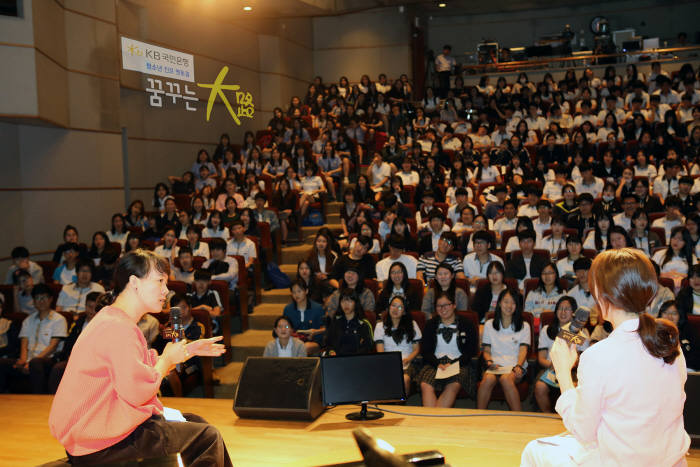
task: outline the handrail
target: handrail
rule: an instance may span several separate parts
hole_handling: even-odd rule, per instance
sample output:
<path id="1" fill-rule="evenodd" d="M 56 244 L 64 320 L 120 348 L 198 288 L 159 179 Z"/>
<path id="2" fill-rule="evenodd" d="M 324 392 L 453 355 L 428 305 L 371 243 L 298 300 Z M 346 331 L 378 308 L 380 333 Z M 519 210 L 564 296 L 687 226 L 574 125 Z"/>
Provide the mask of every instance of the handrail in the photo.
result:
<path id="1" fill-rule="evenodd" d="M 650 49 L 620 53 L 608 54 L 596 54 L 592 52 L 590 54 L 540 59 L 483 64 L 461 64 L 462 71 L 474 70 L 473 71 L 483 70 L 496 71 L 511 71 L 515 68 L 526 67 L 533 67 L 547 65 L 553 63 L 563 63 L 575 61 L 590 60 L 597 60 L 605 58 L 612 58 L 627 57 L 631 55 L 654 54 L 665 54 L 689 51 L 700 51 L 700 45 L 668 48 L 656 49 Z"/>

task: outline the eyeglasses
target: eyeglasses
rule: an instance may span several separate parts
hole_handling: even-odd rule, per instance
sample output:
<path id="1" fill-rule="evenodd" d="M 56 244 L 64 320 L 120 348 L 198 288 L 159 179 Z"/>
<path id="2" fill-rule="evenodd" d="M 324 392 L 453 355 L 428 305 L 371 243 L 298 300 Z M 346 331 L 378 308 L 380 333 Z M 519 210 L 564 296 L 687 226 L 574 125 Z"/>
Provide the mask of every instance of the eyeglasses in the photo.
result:
<path id="1" fill-rule="evenodd" d="M 438 304 L 436 305 L 436 309 L 442 310 L 447 309 L 452 306 L 453 306 L 453 303 L 448 303 L 446 304 Z"/>
<path id="2" fill-rule="evenodd" d="M 391 306 L 390 304 L 390 308 L 399 309 L 397 310 L 402 310 L 404 309 L 403 305 L 396 305 L 392 304 Z"/>
<path id="3" fill-rule="evenodd" d="M 452 240 L 447 239 L 443 238 L 439 240 L 446 242 L 444 243 L 447 243 L 445 244 L 452 245 Z"/>
<path id="4" fill-rule="evenodd" d="M 542 275 L 553 275 L 557 274 L 553 271 L 546 271 L 542 272 Z"/>
<path id="5" fill-rule="evenodd" d="M 50 299 L 50 297 L 46 295 L 40 295 L 36 297 L 34 297 L 35 302 L 36 301 L 45 301 Z"/>
<path id="6" fill-rule="evenodd" d="M 289 329 L 291 327 L 288 325 L 278 325 L 277 328 L 285 329 Z"/>

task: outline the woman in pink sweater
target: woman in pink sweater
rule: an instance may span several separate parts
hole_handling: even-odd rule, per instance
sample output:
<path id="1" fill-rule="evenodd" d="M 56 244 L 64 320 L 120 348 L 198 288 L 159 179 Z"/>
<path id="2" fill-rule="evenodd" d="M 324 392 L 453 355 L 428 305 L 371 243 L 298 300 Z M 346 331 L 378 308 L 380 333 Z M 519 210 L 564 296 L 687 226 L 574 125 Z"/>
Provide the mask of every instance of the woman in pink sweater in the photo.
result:
<path id="1" fill-rule="evenodd" d="M 218 356 L 224 352 L 224 345 L 215 343 L 220 337 L 189 342 L 168 343 L 160 357 L 155 350 L 148 350 L 144 336 L 136 324 L 146 312 L 161 312 L 167 294 L 168 262 L 149 251 L 139 249 L 126 254 L 117 265 L 114 278 L 113 303 L 101 310 L 80 335 L 72 351 L 64 375 L 53 402 L 49 419 L 50 431 L 64 446 L 73 465 L 99 465 L 132 459 L 164 456 L 180 452 L 185 464 L 191 466 L 232 465 L 219 431 L 197 415 L 184 414 L 187 422 L 168 421 L 163 417 L 164 408 L 157 396 L 161 381 L 176 365 L 194 356 Z"/>

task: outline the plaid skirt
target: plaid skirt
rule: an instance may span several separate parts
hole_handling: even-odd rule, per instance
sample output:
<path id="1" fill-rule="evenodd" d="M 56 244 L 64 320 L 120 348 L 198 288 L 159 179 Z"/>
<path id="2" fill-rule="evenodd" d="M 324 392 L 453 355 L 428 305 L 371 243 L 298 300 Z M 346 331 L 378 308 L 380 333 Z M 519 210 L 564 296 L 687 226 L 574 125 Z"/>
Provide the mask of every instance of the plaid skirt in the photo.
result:
<path id="1" fill-rule="evenodd" d="M 416 377 L 416 381 L 419 385 L 424 382 L 430 385 L 438 392 L 443 390 L 449 384 L 453 382 L 458 382 L 465 391 L 469 391 L 470 385 L 470 372 L 468 366 L 460 363 L 460 370 L 458 374 L 444 379 L 435 379 L 437 368 L 431 365 L 424 365 Z"/>

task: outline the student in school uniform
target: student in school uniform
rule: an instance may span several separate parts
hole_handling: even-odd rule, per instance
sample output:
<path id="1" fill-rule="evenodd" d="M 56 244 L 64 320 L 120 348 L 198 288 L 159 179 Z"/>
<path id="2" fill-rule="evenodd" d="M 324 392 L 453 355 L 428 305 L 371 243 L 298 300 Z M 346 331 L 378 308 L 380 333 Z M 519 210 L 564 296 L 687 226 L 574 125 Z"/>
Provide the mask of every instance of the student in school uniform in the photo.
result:
<path id="1" fill-rule="evenodd" d="M 297 338 L 293 336 L 294 329 L 290 319 L 284 316 L 278 316 L 274 323 L 272 332 L 273 340 L 267 343 L 263 352 L 263 357 L 306 357 L 307 353 L 303 342 Z"/>

